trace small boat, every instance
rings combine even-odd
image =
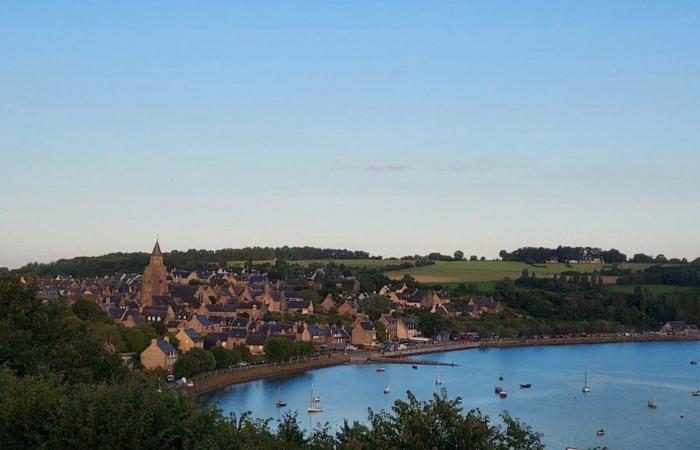
[[[280,396],[280,392],[281,388],[278,388],[278,393],[277,400],[275,404],[277,408],[281,408],[287,406],[286,402],[283,401]]]
[[[412,365],[412,369],[418,369],[418,366],[416,365]]]
[[[499,397],[502,399],[508,398],[507,397],[508,395],[506,391],[505,390],[501,390],[499,393]]]
[[[531,388],[532,385],[529,383],[527,384],[520,384],[520,388],[523,389],[527,389]]]
[[[502,386],[503,377],[499,375],[498,380],[499,380],[495,386],[494,391],[496,394],[500,394],[503,390],[503,384]]]
[[[318,413],[323,411],[323,407],[320,403],[320,396],[316,395],[313,394],[313,386],[312,384],[311,393],[311,399],[308,409],[307,407],[307,412],[310,413]]]
[[[596,436],[601,437],[605,435],[605,430],[602,428],[600,428],[600,429],[596,431]]]
[[[438,363],[436,379],[435,380],[435,384],[438,385],[438,386],[443,384],[443,382],[440,377],[439,370],[439,365]]]
[[[587,372],[585,372],[584,379],[584,384],[582,388],[582,392],[585,393],[589,393],[593,390],[587,385]]]
[[[698,365],[698,361],[696,360],[691,360],[690,363],[692,365]]]
[[[700,390],[694,390],[696,391],[692,391],[691,394],[693,397],[697,397],[700,396]]]
[[[307,408],[307,412],[310,413],[316,413],[323,412],[323,406],[311,405]]]
[[[649,400],[647,404],[648,408],[652,409],[656,409],[657,407],[657,403],[655,401],[651,400]]]
[[[387,378],[384,390],[383,389],[384,394],[388,394],[390,393],[390,389],[388,385],[388,376],[387,374]]]
[[[385,370],[385,368],[381,367],[379,368],[378,369],[377,367],[376,372],[384,372]]]

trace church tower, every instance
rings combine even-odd
[[[167,278],[167,271],[163,261],[163,257],[161,251],[158,240],[157,240],[151,255],[149,264],[145,268],[143,276],[143,281],[141,291],[141,306],[148,306],[152,304],[152,296],[157,295],[163,295],[168,293]]]

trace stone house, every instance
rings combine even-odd
[[[362,345],[368,347],[370,347],[374,345],[376,341],[376,331],[374,326],[372,322],[368,320],[360,320],[355,323],[352,329],[351,340],[352,345]]]
[[[204,348],[203,338],[193,329],[189,328],[181,328],[176,337],[178,341],[179,345],[179,350],[182,352],[186,352],[193,348]]]
[[[167,336],[164,340],[154,339],[151,340],[151,344],[141,353],[140,357],[141,365],[148,370],[159,370],[172,371],[174,365],[178,358],[178,352],[168,341]]]
[[[337,310],[337,306],[334,300],[333,299],[332,294],[329,293],[320,304],[320,306],[321,310],[325,313],[329,313],[334,310]]]

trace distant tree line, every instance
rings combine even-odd
[[[314,259],[370,259],[369,253],[364,251],[358,251],[309,247],[284,247],[248,247],[240,249],[201,250],[195,249],[184,251],[174,250],[166,254],[166,262],[168,266],[186,270],[209,269],[215,269],[219,267],[226,267],[229,261],[257,261],[278,259],[292,261]],[[66,259],[62,259],[49,263],[30,263],[16,270],[17,273],[30,273],[40,276],[53,276],[61,274],[67,274],[79,277],[88,277],[109,275],[118,272],[141,272],[149,259],[149,254],[141,252],[124,253],[120,252],[94,257],[77,257]]]
[[[656,284],[682,286],[691,286],[700,287],[700,258],[688,264],[664,266],[662,265],[654,265],[640,272],[631,272],[618,279],[618,284]]]
[[[674,320],[684,320],[690,323],[700,323],[700,290],[684,290],[654,295],[650,290],[640,286],[635,289],[633,293],[626,293],[606,286],[599,275],[583,274],[575,272],[564,273],[554,278],[537,278],[525,272],[518,280],[505,279],[496,284],[496,296],[505,306],[522,311],[535,318],[577,321],[594,321],[599,320],[615,322],[625,326],[640,329],[647,329],[655,327],[664,322]]]
[[[548,261],[555,260],[560,262],[581,261],[599,258],[608,263],[618,263],[627,261],[627,256],[616,249],[604,250],[593,247],[581,247],[559,246],[556,248],[534,247],[522,247],[512,252],[502,250],[498,253],[502,260],[507,261],[520,261],[532,263],[544,263]]]

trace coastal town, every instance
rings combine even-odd
[[[382,286],[378,292],[363,292],[357,279],[321,268],[311,269],[300,275],[282,280],[270,280],[266,274],[244,269],[189,271],[169,267],[157,241],[143,273],[117,273],[111,276],[82,279],[65,276],[37,280],[38,297],[47,301],[65,300],[70,304],[79,299],[93,301],[114,323],[127,327],[150,325],[161,331],[162,336],[153,339],[150,345],[138,355],[122,355],[132,363],[137,362],[145,369],[171,372],[179,356],[194,348],[209,350],[218,347],[229,349],[244,346],[251,355],[263,355],[266,341],[274,338],[310,343],[318,350],[346,353],[361,349],[376,349],[389,343],[433,343],[451,338],[449,333],[429,338],[422,335],[412,314],[421,310],[445,317],[474,316],[498,312],[502,307],[493,297],[475,296],[463,302],[452,302],[447,291],[411,288],[400,282]],[[386,307],[374,321],[363,308],[369,298],[384,298]],[[177,346],[170,342],[169,335],[176,337]],[[321,298],[319,292],[329,291],[328,286],[333,290]],[[315,294],[316,302],[308,298],[310,293]]]

